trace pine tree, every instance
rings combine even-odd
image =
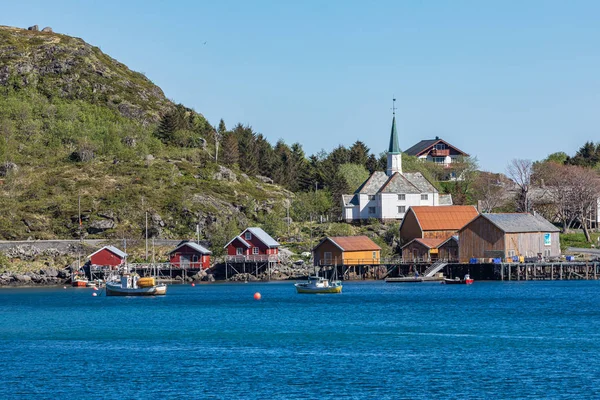
[[[351,147],[349,151],[349,158],[351,163],[357,164],[365,167],[369,156],[369,148],[362,142],[357,140]]]
[[[239,163],[239,155],[238,142],[236,136],[231,132],[226,132],[222,140],[222,146],[223,150],[222,153],[222,160],[224,164],[231,167]]]

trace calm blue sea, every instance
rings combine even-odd
[[[291,283],[172,285],[164,298],[92,297],[93,290],[72,288],[0,289],[0,399],[73,398],[97,399],[174,398],[296,399],[333,398],[415,399],[600,398],[600,282],[476,282],[473,286],[429,284],[388,284],[381,282],[346,282],[342,295],[297,295]],[[254,301],[253,293],[260,292],[263,300]]]

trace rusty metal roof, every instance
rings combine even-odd
[[[369,237],[362,235],[364,236],[350,236],[328,237],[323,240],[317,247],[322,243],[327,240],[331,241],[333,243],[343,251],[372,251],[381,250],[381,247],[376,244]]]
[[[409,209],[415,214],[420,226],[423,231],[459,230],[480,214],[474,206],[414,206]]]

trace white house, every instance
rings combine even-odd
[[[342,218],[348,222],[373,218],[381,220],[399,220],[404,218],[404,214],[410,206],[423,205],[431,206],[452,205],[451,195],[440,195],[438,191],[420,172],[402,173],[402,160],[398,140],[394,115],[392,123],[389,148],[387,158],[387,172],[376,171],[351,195],[342,195],[342,201],[343,213]]]

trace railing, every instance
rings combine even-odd
[[[450,155],[450,150],[448,149],[433,149],[430,154],[434,157],[445,157]]]
[[[256,262],[279,262],[279,255],[235,255],[233,256],[227,256],[226,261],[233,263]]]

